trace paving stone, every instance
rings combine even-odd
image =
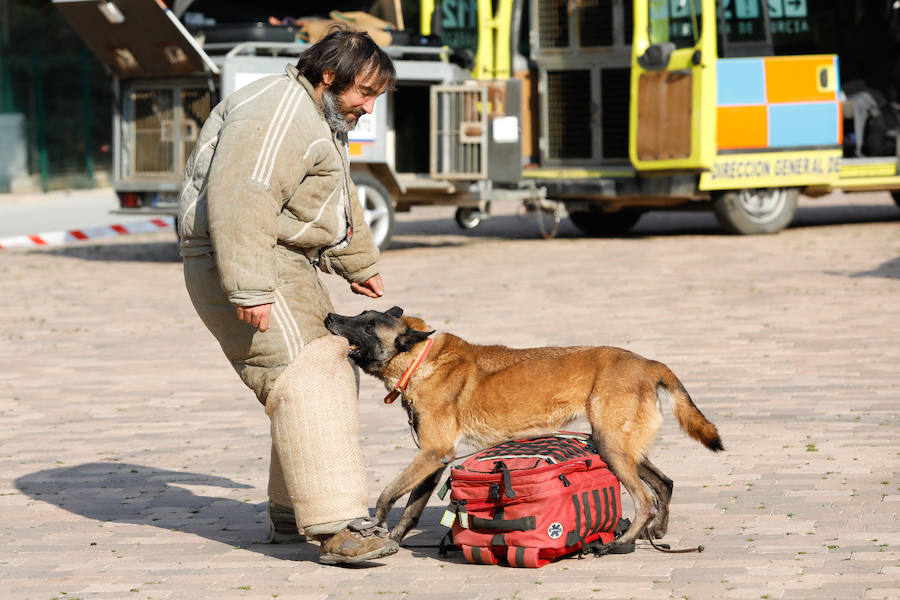
[[[558,239],[547,241],[503,206],[477,230],[459,233],[446,206],[399,214],[393,246],[381,259],[387,294],[377,302],[350,294],[345,281],[324,277],[338,311],[347,314],[399,305],[438,328],[477,342],[515,346],[600,344],[624,347],[671,365],[706,415],[719,426],[727,452],[712,455],[682,434],[665,405],[665,422],[652,458],[675,482],[668,542],[675,547],[706,546],[702,554],[665,555],[642,544],[634,554],[564,560],[534,571],[467,564],[459,553],[440,558],[435,548],[404,548],[396,555],[355,570],[321,566],[316,543],[275,546],[252,543],[263,536],[269,446],[267,418],[230,367],[189,304],[171,232],[40,251],[3,250],[0,259],[5,301],[0,323],[0,566],[4,598],[46,600],[53,598],[267,598],[540,599],[900,598],[900,456],[896,442],[900,430],[900,214],[887,194],[835,195],[802,204],[798,226],[773,236],[724,236],[705,214],[649,214],[630,237],[586,240],[565,222]],[[364,376],[359,409],[371,507],[379,492],[416,454],[402,407],[383,405],[384,385]],[[434,497],[407,543],[436,544],[444,532],[438,523],[444,503]],[[849,210],[872,216],[846,222]]]

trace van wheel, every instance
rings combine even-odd
[[[728,233],[745,235],[777,233],[789,225],[797,210],[799,190],[795,188],[768,188],[764,189],[747,189],[733,190],[717,193],[713,198],[713,209],[719,223]]]
[[[629,208],[622,209],[616,212],[606,212],[596,206],[591,205],[588,211],[577,211],[569,213],[569,218],[578,229],[588,236],[599,237],[611,236],[626,233],[637,223],[643,213],[641,209]]]
[[[394,206],[394,200],[377,178],[368,173],[362,172],[354,172],[351,176],[357,188],[359,199],[362,206],[365,220],[371,230],[374,242],[381,252],[386,250],[389,246],[393,231],[395,219]]]
[[[454,218],[458,226],[463,229],[468,230],[474,229],[482,222],[484,213],[476,208],[460,207],[455,212]]]

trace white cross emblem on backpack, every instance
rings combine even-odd
[[[559,522],[553,522],[548,528],[547,532],[548,536],[552,539],[557,539],[562,535],[563,531],[563,525]]]

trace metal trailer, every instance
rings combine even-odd
[[[283,73],[287,63],[294,62],[306,45],[297,42],[260,40],[204,43],[193,36],[170,10],[155,0],[53,0],[93,52],[114,74],[113,186],[120,200],[120,212],[175,215],[184,166],[202,125],[216,102],[240,87],[266,75]],[[464,222],[471,223],[486,213],[491,199],[509,197],[509,190],[494,190],[494,184],[520,180],[520,87],[518,82],[478,82],[458,64],[448,47],[390,46],[384,48],[394,61],[398,77],[396,89],[379,97],[372,114],[360,118],[357,128],[349,134],[351,169],[367,219],[380,248],[387,248],[392,236],[395,211],[406,211],[416,205],[455,205]],[[268,32],[293,39],[293,30],[259,25]]]

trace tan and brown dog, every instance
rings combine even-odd
[[[395,501],[410,491],[408,504],[390,536],[399,542],[415,526],[446,465],[454,458],[457,445],[462,439],[481,448],[516,438],[559,431],[577,418],[586,417],[590,423],[592,439],[635,502],[636,517],[629,528],[613,545],[631,544],[642,533],[658,538],[666,534],[673,483],[646,456],[662,424],[659,399],[668,396],[682,430],[714,452],[724,450],[716,427],[699,411],[674,373],[663,364],[622,349],[610,347],[550,347],[523,349],[471,344],[452,334],[442,333],[433,337],[433,344],[420,366],[413,372],[403,395],[419,440],[420,453],[380,495],[376,508],[375,520],[383,525]],[[421,319],[402,316],[403,310],[396,306],[385,312],[366,311],[354,317],[329,314],[324,323],[330,332],[347,338],[351,346],[350,357],[367,373],[381,380],[390,391],[420,355],[429,336],[434,333]]]

